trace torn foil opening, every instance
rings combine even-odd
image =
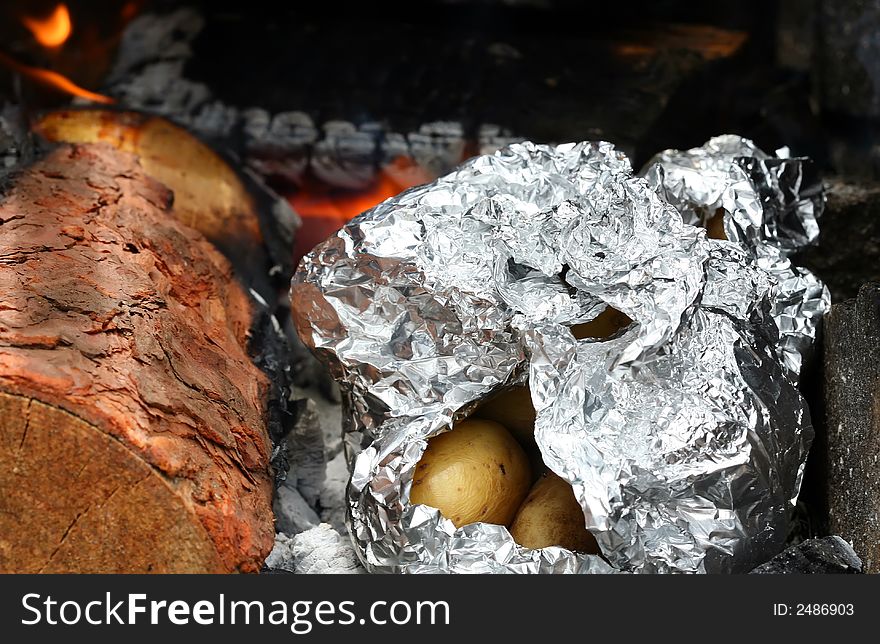
[[[304,257],[290,294],[298,333],[340,381],[346,403],[346,443],[353,473],[348,490],[351,532],[365,565],[375,572],[719,572],[748,570],[782,548],[789,506],[797,496],[812,431],[808,410],[796,387],[801,364],[829,302],[828,290],[808,272],[791,266],[787,254],[814,239],[824,200],[805,160],[766,155],[745,139],[724,135],[695,150],[663,152],[637,177],[625,156],[606,141],[559,145],[514,144],[492,155],[476,157],[433,183],[411,189],[364,213]],[[556,546],[532,550],[518,546],[505,526],[477,522],[458,529],[435,508],[408,503],[413,472],[430,439],[470,413],[480,400],[515,383],[527,383],[536,412],[535,439],[545,465],[570,483],[603,556],[575,553]],[[575,339],[570,327],[594,319],[609,306],[626,314],[634,323],[607,339]],[[727,239],[710,239],[698,224],[718,216]]]

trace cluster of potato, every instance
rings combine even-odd
[[[594,554],[599,552],[595,539],[585,526],[585,517],[569,483],[546,469],[534,439],[535,413],[527,387],[514,387],[497,395],[480,405],[471,416],[457,423],[452,430],[432,438],[415,470],[410,496],[411,502],[435,507],[458,527],[477,522],[491,523],[507,526],[516,542],[527,548],[560,546],[573,551]],[[632,322],[626,315],[609,307],[592,322],[571,327],[576,338],[605,339]]]

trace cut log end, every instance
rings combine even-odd
[[[224,572],[214,544],[194,514],[159,473],[139,457],[93,425],[64,410],[24,396],[0,392],[0,489],[13,492],[0,497],[0,572],[43,573],[73,572],[84,573],[175,573]]]

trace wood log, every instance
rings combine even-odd
[[[233,276],[229,262],[202,235],[174,218],[169,190],[146,174],[134,157],[102,144],[59,147],[38,163],[18,171],[0,195],[0,572],[258,572],[273,543],[271,445],[266,429],[268,379],[251,361],[246,346],[253,313],[251,300]]]
[[[245,290],[255,292],[267,305],[253,319],[248,350],[255,362],[270,379],[268,429],[273,441],[280,441],[290,429],[293,419],[287,404],[290,387],[290,359],[287,341],[273,316],[285,320],[289,318],[287,294],[293,269],[292,261],[293,235],[297,225],[296,215],[288,208],[279,211],[279,205],[254,178],[238,173],[222,155],[185,129],[163,118],[143,113],[108,109],[66,109],[45,113],[33,125],[33,130],[50,143],[106,143],[117,149],[135,154],[145,172],[165,185],[172,191],[174,215],[182,222],[200,232],[219,249],[232,264],[236,277]],[[280,463],[279,472],[287,469]]]
[[[68,143],[107,143],[120,150],[137,155],[145,172],[167,186],[173,192],[175,213],[180,220],[200,232],[226,255],[248,288],[254,288],[266,301],[274,304],[279,287],[286,292],[293,269],[291,250],[293,231],[297,224],[292,213],[280,214],[258,201],[247,177],[236,172],[223,156],[185,129],[163,118],[137,112],[106,109],[68,109],[49,112],[35,122],[34,130],[48,141]]]

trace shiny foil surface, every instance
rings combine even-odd
[[[558,145],[514,144],[491,155],[477,157],[430,184],[413,188],[360,215],[304,258],[291,286],[292,307],[299,335],[328,366],[344,391],[346,444],[353,474],[348,489],[351,533],[366,567],[375,572],[719,572],[748,570],[781,550],[813,431],[797,382],[801,364],[829,302],[828,292],[810,273],[792,267],[786,255],[815,238],[823,201],[821,189],[809,181],[807,160],[768,156],[744,139],[725,135],[687,152],[665,151],[637,177],[626,157],[606,141]],[[434,508],[408,503],[413,473],[430,437],[447,430],[489,395],[517,383],[527,383],[537,414],[535,438],[546,466],[570,482],[603,556],[575,553],[556,546],[533,550],[517,546],[506,527],[478,522],[458,529]],[[593,319],[610,306],[634,321],[609,339],[575,339],[569,327]],[[699,225],[717,215],[729,240],[710,239]]]

